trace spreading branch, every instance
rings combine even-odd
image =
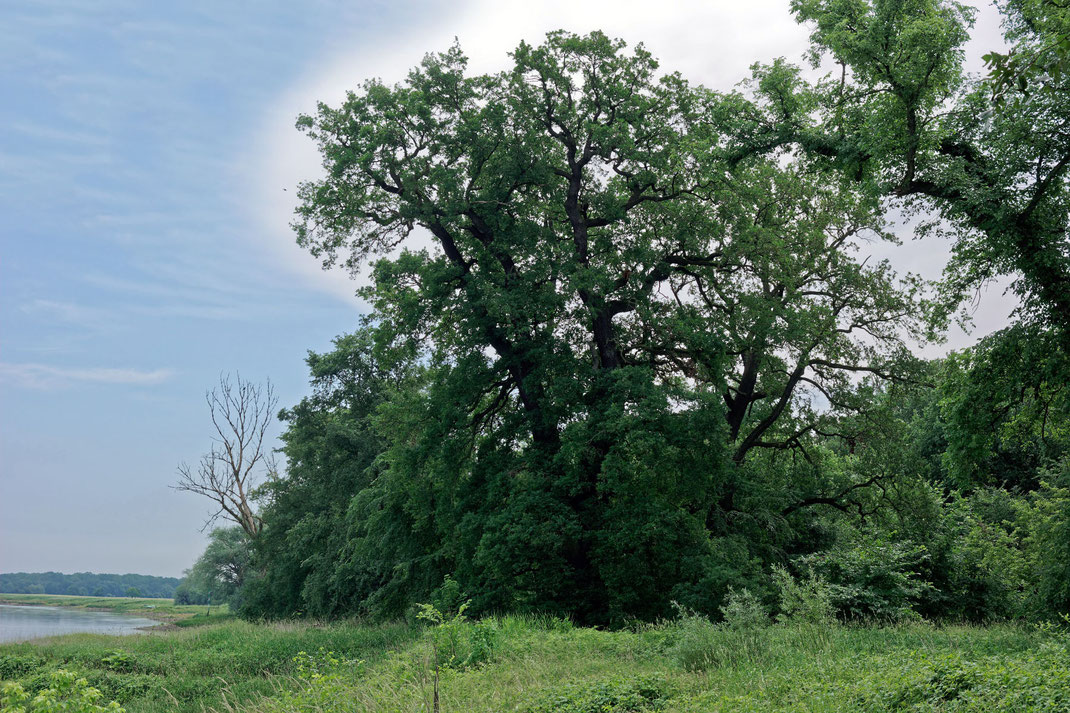
[[[270,380],[261,386],[237,376],[221,375],[218,385],[205,394],[215,432],[210,450],[202,456],[195,468],[184,462],[178,466],[179,482],[174,486],[178,491],[192,492],[208,498],[218,507],[205,525],[205,529],[221,517],[231,521],[242,528],[251,539],[257,537],[262,529],[262,520],[251,504],[251,494],[261,477],[275,472],[275,464],[270,450],[264,442],[277,405],[277,398]]]

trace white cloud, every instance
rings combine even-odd
[[[509,62],[507,55],[522,40],[538,43],[549,30],[564,29],[582,34],[598,28],[633,45],[642,42],[660,62],[663,72],[679,71],[689,81],[719,90],[729,90],[749,75],[751,63],[782,57],[800,63],[809,43],[809,28],[796,23],[783,0],[760,0],[746,4],[703,0],[678,0],[658,5],[655,13],[646,0],[545,0],[534,3],[524,0],[475,0],[460,7],[449,5],[422,27],[383,29],[377,42],[332,42],[330,47],[347,46],[352,49],[315,59],[307,74],[272,101],[261,126],[253,131],[252,151],[235,162],[248,168],[246,207],[255,226],[258,246],[311,287],[335,294],[351,304],[357,283],[340,267],[324,273],[316,260],[296,246],[290,226],[296,201],[295,188],[300,181],[317,177],[321,173],[320,160],[311,141],[293,127],[297,114],[314,111],[317,101],[336,104],[368,77],[396,83],[428,52],[446,50],[456,38],[470,59],[469,68],[474,73],[503,70]],[[983,67],[980,54],[1002,46],[997,10],[976,0],[979,15],[967,53],[967,69],[978,73]],[[907,243],[892,262],[905,270],[920,257],[929,264],[934,253],[946,261],[947,245]],[[1004,316],[1008,310],[1006,298],[990,295],[979,308],[979,323],[988,322],[987,311]]]
[[[25,388],[44,389],[65,386],[75,383],[96,383],[101,384],[147,386],[162,383],[172,378],[175,372],[170,369],[159,369],[148,371],[129,368],[79,367],[59,367],[35,363],[0,363],[0,381],[8,382]]]
[[[353,49],[326,57],[314,58],[311,70],[274,100],[255,136],[252,153],[237,162],[250,168],[245,184],[252,187],[246,204],[257,230],[258,245],[312,287],[323,289],[352,303],[356,285],[343,268],[324,273],[316,260],[296,246],[290,226],[296,201],[294,189],[299,182],[317,177],[321,164],[312,142],[293,127],[298,114],[314,111],[317,101],[336,103],[366,79],[375,77],[389,83],[398,82],[428,52],[445,50],[457,39],[469,59],[473,73],[496,71],[509,65],[507,54],[523,40],[539,43],[546,33],[559,28],[582,33],[599,28],[632,44],[642,42],[661,60],[664,71],[680,71],[691,80],[726,90],[747,74],[749,63],[782,55],[797,57],[805,50],[807,31],[793,22],[783,3],[769,0],[744,7],[731,3],[690,0],[668,4],[651,14],[649,3],[632,0],[597,0],[578,3],[567,0],[534,3],[481,1],[443,7],[438,17],[407,32],[394,26],[375,43],[351,43]]]

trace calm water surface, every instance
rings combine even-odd
[[[131,634],[144,627],[155,626],[158,622],[145,618],[110,613],[53,607],[35,606],[0,605],[0,642],[12,642],[79,632],[98,633],[116,635]]]

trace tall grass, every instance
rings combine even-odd
[[[918,623],[882,627],[852,626],[800,619],[777,622],[738,610],[721,625],[689,613],[673,622],[618,632],[579,628],[559,619],[513,616],[453,623],[438,635],[449,665],[440,666],[440,702],[442,713],[469,712],[565,713],[815,711],[846,713],[1029,711],[1052,713],[1070,711],[1070,656],[1066,634],[1008,625],[939,627]],[[59,666],[76,669],[133,713],[208,710],[248,713],[407,713],[432,710],[433,630],[400,624],[256,624],[228,621],[130,638],[78,635],[32,644],[0,647],[0,677],[30,682]]]
[[[495,649],[483,665],[442,672],[440,704],[443,712],[622,713],[633,711],[823,711],[875,713],[898,711],[1067,711],[1062,703],[1070,693],[1070,679],[1053,679],[1049,671],[1054,664],[1070,670],[1066,639],[1039,631],[1012,627],[935,627],[919,624],[880,628],[799,622],[762,626],[746,634],[757,644],[739,647],[745,632],[738,627],[712,626],[703,633],[707,665],[689,668],[680,657],[681,644],[693,636],[697,618],[630,632],[542,627],[523,617],[509,617],[482,623],[496,628]],[[371,666],[289,686],[285,693],[234,707],[246,713],[293,713],[297,711],[383,713],[431,710],[428,641],[420,640]],[[1028,699],[1036,703],[1024,708],[1008,707]],[[954,683],[964,677],[971,685]]]
[[[50,673],[62,667],[86,677],[91,685],[101,690],[106,698],[119,700],[129,713],[186,713],[225,705],[224,695],[231,701],[248,701],[265,694],[274,694],[296,668],[295,659],[301,651],[331,650],[347,658],[377,660],[390,650],[411,640],[416,632],[405,624],[365,626],[354,623],[323,625],[312,623],[257,624],[213,617],[196,626],[120,637],[89,634],[77,634],[25,643],[0,646],[0,679],[17,681],[33,691],[46,686]]]

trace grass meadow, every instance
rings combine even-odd
[[[0,680],[20,683],[28,692],[47,688],[51,674],[59,668],[76,673],[102,692],[107,700],[118,700],[129,713],[189,713],[215,709],[226,710],[235,702],[257,700],[290,684],[296,668],[293,660],[302,649],[318,652],[320,648],[373,660],[417,636],[414,628],[401,624],[379,626],[290,624],[256,624],[214,615],[189,619],[172,628],[125,636],[75,634],[0,646]]]
[[[812,711],[879,713],[895,711],[1070,712],[1070,637],[1056,629],[1013,625],[939,626],[917,623],[881,627],[799,623],[735,629],[696,618],[611,632],[574,627],[567,621],[536,617],[498,617],[476,622],[453,620],[432,628],[406,623],[253,623],[215,616],[188,619],[182,627],[124,637],[79,634],[0,647],[0,678],[21,683],[28,690],[45,686],[51,671],[61,668],[78,673],[131,713],[214,711],[277,713],[304,711],[408,713],[433,710],[437,671],[439,710],[446,712],[574,713]]]

